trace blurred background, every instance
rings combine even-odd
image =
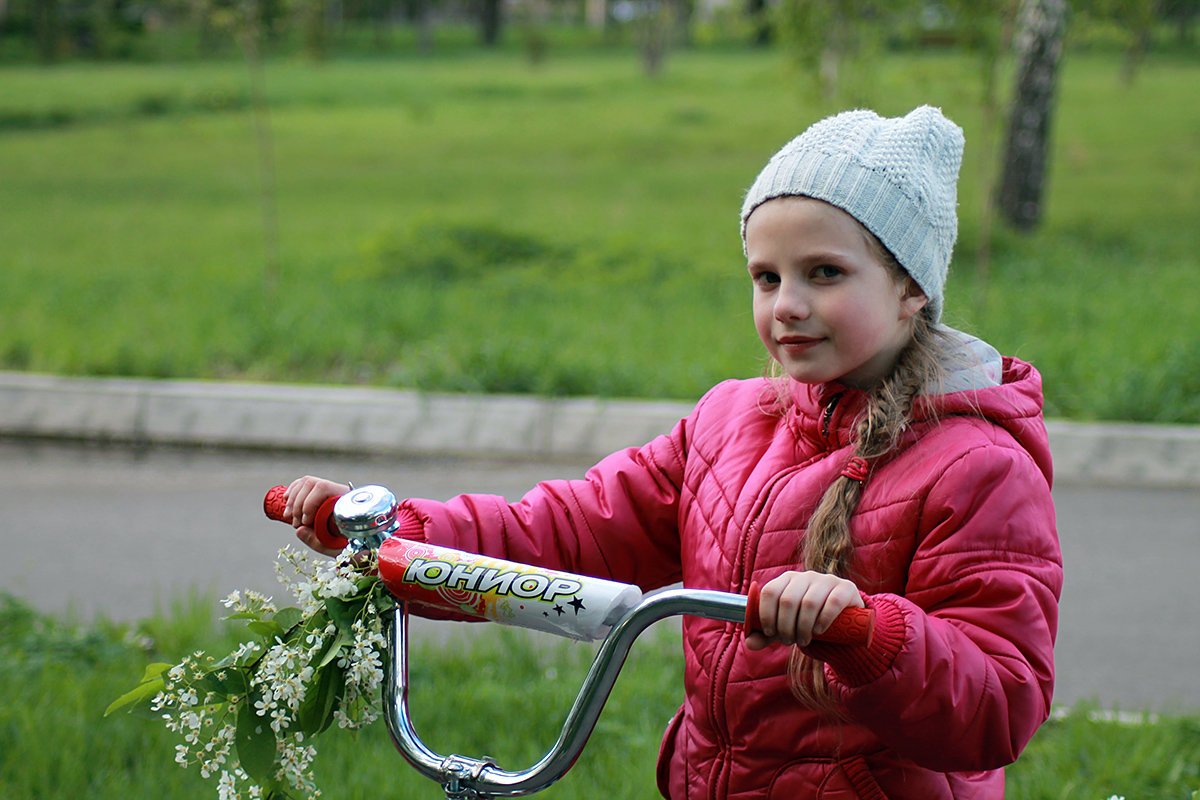
[[[763,362],[751,327],[737,223],[742,193],[772,152],[818,118],[855,105],[901,115],[922,102],[938,106],[965,128],[967,145],[960,187],[960,235],[948,288],[947,319],[1038,365],[1046,375],[1050,417],[1200,423],[1200,297],[1192,288],[1200,242],[1200,80],[1196,1],[1082,0],[1075,2],[892,2],[813,0],[690,2],[358,0],[4,0],[0,5],[0,229],[5,290],[0,296],[0,369],[70,374],[356,383],[435,390],[693,399],[722,377],[759,374]]]
[[[1200,424],[1200,1],[1196,0],[279,0],[0,0],[0,371],[71,376],[370,386],[440,392],[692,401],[719,379],[760,375],[766,363],[753,328],[738,225],[741,196],[772,152],[819,118],[855,106],[895,116],[927,102],[963,126],[967,143],[959,190],[960,233],[947,291],[946,321],[1035,364],[1046,377],[1046,415],[1071,422]],[[210,797],[214,786],[170,763],[172,738],[151,721],[99,715],[151,662],[228,646],[234,635],[213,621],[216,596],[270,577],[269,557],[284,540],[256,539],[261,490],[305,471],[370,479],[436,498],[469,489],[514,493],[537,477],[573,477],[587,465],[357,459],[10,442],[0,445],[0,533],[6,549],[0,622],[0,797]],[[1194,490],[1056,486],[1069,572],[1062,639],[1065,706],[1009,773],[1010,796],[1026,798],[1189,798],[1200,786],[1200,732],[1190,668],[1200,657],[1190,573],[1199,531]],[[501,636],[477,637],[473,651],[431,640],[420,676],[436,701],[417,711],[439,747],[530,764],[553,739],[588,654]],[[681,693],[677,637],[669,629],[639,652],[578,769],[548,796],[651,797],[657,740]],[[435,786],[412,778],[379,730],[325,751],[317,766],[328,797],[441,797]],[[42,542],[68,543],[60,558]]]

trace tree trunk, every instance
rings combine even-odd
[[[1152,34],[1155,21],[1155,10],[1153,0],[1138,0],[1138,2],[1130,3],[1124,14],[1123,25],[1129,32],[1130,38],[1123,61],[1121,76],[1123,81],[1127,86],[1132,84],[1151,44]]]
[[[495,46],[499,41],[501,25],[502,5],[501,0],[482,0],[481,13],[481,42],[486,46]]]
[[[59,55],[62,32],[61,23],[60,8],[58,0],[42,0],[34,4],[34,28],[38,52],[41,59],[44,63],[50,63],[56,61]]]
[[[669,48],[673,14],[669,3],[664,0],[643,0],[645,13],[640,21],[638,33],[640,51],[644,71],[651,77],[657,76],[661,71]]]
[[[317,62],[325,60],[328,54],[328,45],[330,6],[327,0],[305,0],[299,6],[300,21],[303,49],[306,56],[311,60]]]
[[[428,55],[433,52],[434,44],[432,11],[430,0],[405,0],[404,7],[408,21],[415,27],[418,52],[422,55]]]
[[[1067,12],[1064,0],[1022,0],[1019,13],[1017,38],[1018,60],[1017,86],[1011,110],[1002,166],[1002,176],[997,200],[1000,213],[1007,222],[1020,231],[1030,231],[1040,223],[1050,129],[1054,106],[1054,92]]]
[[[768,47],[772,42],[772,30],[767,0],[747,0],[747,12],[749,17],[751,29],[751,44],[756,47]]]
[[[372,0],[369,8],[373,37],[373,45],[376,50],[383,51],[387,50],[390,45],[391,22],[390,3],[385,0]]]
[[[607,0],[585,0],[585,20],[588,27],[597,30],[605,28],[608,23],[608,5]]]

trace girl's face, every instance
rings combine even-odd
[[[793,379],[809,384],[836,380],[853,388],[868,389],[889,373],[911,337],[911,319],[928,300],[909,276],[899,279],[880,260],[865,228],[846,212],[822,201],[804,197],[780,197],[766,202],[754,210],[746,223],[747,266],[753,282],[753,308],[756,330],[770,353]]]

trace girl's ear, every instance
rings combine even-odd
[[[901,320],[907,320],[920,311],[928,302],[928,298],[912,277],[908,276],[901,285]]]

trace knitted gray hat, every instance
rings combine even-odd
[[[884,244],[926,294],[935,321],[941,317],[945,279],[957,234],[956,185],[964,144],[963,131],[934,108],[923,105],[901,118],[884,118],[869,110],[847,111],[819,121],[776,153],[758,176],[745,198],[741,214],[741,231],[744,245],[747,219],[756,207],[774,197],[800,195],[822,200],[849,212]]]

